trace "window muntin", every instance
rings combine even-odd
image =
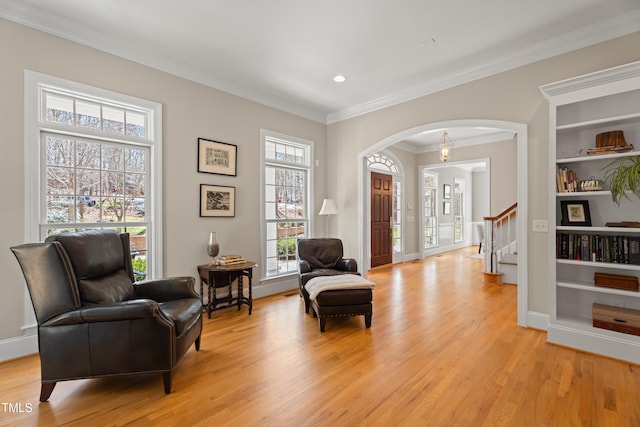
[[[367,157],[367,166],[369,169],[380,170],[378,171],[388,172],[392,174],[399,175],[400,173],[399,169],[396,163],[389,157],[381,153],[376,153]]]
[[[154,250],[154,245],[161,241],[161,236],[153,237],[157,233],[153,220],[161,218],[161,213],[153,212],[149,196],[152,182],[159,191],[159,181],[150,166],[153,161],[159,174],[161,165],[160,147],[161,137],[155,138],[154,134],[160,135],[160,105],[154,103],[34,73],[26,72],[27,77],[38,91],[27,92],[27,104],[43,106],[41,110],[33,109],[28,118],[33,125],[33,137],[27,137],[31,152],[41,153],[28,160],[27,170],[36,170],[37,179],[30,184],[31,194],[38,194],[38,202],[29,198],[27,210],[38,214],[28,216],[38,223],[38,239],[42,240],[49,235],[77,230],[102,228],[130,232],[134,272],[137,279],[158,275],[161,256],[160,251]],[[28,233],[35,237],[35,228]]]
[[[47,228],[43,234],[51,234],[55,228],[50,224],[122,222],[135,222],[146,221],[145,214],[146,175],[149,147],[134,147],[121,144],[109,143],[62,135],[42,133],[43,150],[45,154],[46,203],[42,203],[45,213]]]
[[[453,207],[454,219],[454,242],[459,242],[464,240],[464,216],[463,209],[464,187],[464,182],[460,180],[456,179],[454,182]]]
[[[44,120],[48,122],[90,129],[142,138],[148,138],[149,113],[132,109],[121,105],[112,105],[99,100],[86,97],[80,97],[76,95],[66,94],[49,89],[42,92],[44,111]]]
[[[297,237],[308,237],[310,211],[309,209],[311,162],[311,149],[310,145],[295,141],[266,135],[264,139],[264,179],[263,198],[265,229],[265,253],[266,277],[275,277],[295,273],[297,269]]]
[[[423,229],[423,248],[428,249],[438,245],[438,227],[437,196],[437,175],[436,175],[425,172],[423,174],[423,207],[424,205],[423,220],[424,224]]]
[[[397,254],[402,253],[402,199],[403,197],[401,189],[401,182],[394,180],[393,184],[392,207],[392,243],[393,253]]]

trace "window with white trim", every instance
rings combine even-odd
[[[463,210],[464,188],[464,181],[456,178],[454,181],[453,209],[454,217],[454,242],[460,242],[464,240],[464,215]]]
[[[39,155],[26,159],[28,170],[34,171],[39,178],[27,183],[34,197],[27,199],[27,211],[34,211],[33,218],[37,217],[37,229],[29,234],[42,241],[49,235],[84,229],[111,229],[130,233],[134,268],[138,279],[159,276],[160,243],[158,222],[160,217],[157,207],[161,206],[155,198],[159,196],[161,158],[160,153],[160,105],[155,103],[27,71],[27,83],[36,87],[27,88],[28,104],[41,106],[31,109],[34,117],[27,117],[28,123],[33,124],[27,136],[27,150]]]
[[[394,178],[393,181],[392,206],[392,246],[394,255],[402,252],[402,197],[403,199],[402,190],[402,183]]]
[[[312,142],[264,131],[262,135],[263,157],[263,188],[262,195],[263,217],[263,261],[265,266],[264,273],[268,278],[286,275],[297,272],[297,238],[309,236],[310,218],[310,207],[309,203],[312,185]]]
[[[422,183],[423,199],[423,249],[428,249],[438,246],[438,223],[437,200],[438,175],[423,171]]]

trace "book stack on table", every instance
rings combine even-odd
[[[217,260],[219,265],[223,266],[227,266],[245,263],[246,262],[246,258],[239,256],[241,255],[222,255]]]

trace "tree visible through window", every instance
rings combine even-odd
[[[153,229],[148,190],[152,177],[150,165],[152,149],[154,142],[150,125],[154,119],[156,110],[147,106],[138,106],[92,94],[93,88],[88,88],[88,93],[80,93],[72,82],[65,82],[60,87],[38,81],[39,104],[42,108],[34,124],[37,128],[41,156],[39,166],[41,181],[39,186],[40,214],[39,233],[41,241],[49,235],[84,229],[108,228],[130,233],[134,268],[140,279],[149,273],[148,264],[152,250],[147,243]],[[43,80],[57,80],[44,76]],[[95,93],[102,92],[95,88]]]
[[[264,188],[263,193],[264,217],[266,232],[264,238],[266,248],[265,259],[267,278],[297,272],[297,237],[308,237],[309,217],[310,177],[311,152],[309,144],[302,142],[266,134],[263,138],[264,150]]]

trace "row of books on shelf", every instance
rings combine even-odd
[[[246,258],[239,256],[241,255],[223,255],[217,258],[217,263],[220,265],[229,265],[240,264],[246,262]]]
[[[575,192],[579,191],[578,180],[575,172],[565,167],[563,168],[557,168],[557,190],[559,193],[570,192]]]
[[[563,259],[580,260],[598,262],[631,264],[640,265],[640,235],[606,235],[586,234],[564,233],[557,233],[556,238],[556,258]]]

